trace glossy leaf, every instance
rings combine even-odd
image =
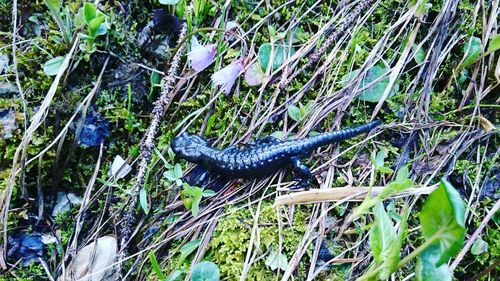
[[[292,47],[291,50],[288,46],[280,45],[275,45],[273,46],[269,43],[265,43],[260,46],[258,53],[258,60],[264,72],[267,68],[272,56],[273,56],[273,64],[271,70],[276,70],[287,60],[289,56],[291,56],[296,52]]]
[[[434,245],[429,247],[421,253],[418,258],[416,267],[415,272],[416,280],[421,281],[437,281],[435,280],[444,281],[450,281],[452,280],[448,265],[445,263],[437,266],[438,260],[440,259],[441,253],[440,246]]]
[[[370,85],[367,89],[363,90],[360,95],[357,96],[358,99],[369,102],[377,102],[381,99],[386,88],[390,80],[387,74],[390,70],[384,67],[380,66],[375,66],[368,70],[366,74],[361,80],[358,87],[358,90],[366,87]],[[344,76],[342,79],[344,86],[346,85],[358,75],[359,70],[355,70],[350,73]],[[396,81],[391,90],[389,94],[389,98],[399,90],[399,85],[397,81]],[[375,81],[378,81],[373,84],[371,84]],[[384,78],[380,77],[384,76]]]
[[[46,75],[50,76],[54,76],[58,73],[63,62],[65,58],[65,56],[57,56],[59,57],[55,57],[46,62],[42,67]]]
[[[220,279],[220,273],[218,268],[216,264],[212,262],[207,261],[203,262],[202,262],[195,265],[191,273],[191,281],[219,281]]]
[[[438,246],[439,252],[434,252],[433,255],[439,255],[436,266],[438,267],[445,263],[459,251],[463,245],[465,232],[465,205],[459,194],[448,181],[443,179],[439,187],[429,195],[420,213],[420,220],[422,227],[422,233],[425,239],[434,239],[433,245]]]
[[[464,67],[462,68],[467,68],[473,64],[479,57],[483,52],[484,51],[484,47],[481,42],[482,41],[478,38],[473,36],[470,39],[464,46],[463,50],[464,50],[465,57],[462,66]]]

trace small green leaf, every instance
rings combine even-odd
[[[102,35],[106,34],[108,29],[109,29],[109,24],[106,22],[104,22],[100,24],[96,31],[96,36]]]
[[[216,192],[212,190],[208,189],[207,190],[203,190],[203,197],[211,197],[217,194],[216,193]]]
[[[284,132],[282,131],[276,131],[272,133],[271,136],[278,139],[283,139],[284,137]]]
[[[467,68],[473,64],[483,52],[484,48],[479,38],[472,36],[469,41],[465,44],[463,49],[464,51],[464,58],[463,65],[462,63],[463,68]]]
[[[149,212],[149,205],[147,196],[147,192],[143,187],[140,191],[139,196],[139,202],[142,208],[147,215]]]
[[[435,242],[432,245],[438,246],[439,252],[437,252],[440,256],[436,264],[437,267],[445,263],[459,251],[463,245],[465,232],[465,205],[459,194],[447,180],[443,179],[439,187],[429,195],[420,213],[420,219],[422,227],[422,233],[425,239],[433,238]]]
[[[165,171],[163,175],[164,175],[165,179],[166,178],[170,181],[174,181],[178,178],[176,178],[173,171],[172,170],[169,170]]]
[[[480,255],[488,251],[488,243],[484,241],[481,237],[478,237],[474,242],[471,248],[471,253],[474,255]]]
[[[487,52],[488,54],[500,49],[500,34],[497,34],[491,38],[489,42]]]
[[[175,5],[180,1],[178,0],[159,0],[159,3],[163,5]]]
[[[44,0],[45,4],[49,7],[49,9],[56,11],[60,9],[62,6],[62,0]]]
[[[288,113],[291,119],[292,118],[294,121],[299,122],[302,118],[302,116],[300,110],[297,106],[293,105],[290,105],[288,108]]]
[[[183,271],[177,269],[168,275],[166,279],[163,280],[167,281],[178,281],[183,280],[182,275],[183,275]]]
[[[54,58],[53,58],[46,62],[42,67],[47,76],[54,76],[58,73],[63,62],[65,58],[65,56],[59,56]]]
[[[278,268],[281,270],[285,271],[288,267],[288,263],[287,256],[275,250],[272,250],[267,258],[265,262],[266,266],[270,267],[270,269],[274,271]]]
[[[218,268],[216,264],[212,262],[204,261],[206,262],[202,262],[195,265],[191,273],[191,281],[219,281],[220,279],[220,273]]]
[[[375,162],[374,163],[377,169],[384,166],[384,164],[385,154],[381,151],[379,151],[376,156],[375,158]]]
[[[73,21],[76,28],[78,28],[83,27],[86,23],[85,17],[84,14],[84,9],[83,7],[79,9],[77,13],[74,17],[74,21]]]
[[[384,92],[390,81],[389,77],[386,75],[390,70],[384,67],[380,66],[375,66],[368,70],[366,74],[362,79],[359,84],[358,90],[370,85],[368,88],[361,92],[361,94],[357,96],[358,99],[369,102],[378,102],[382,97]],[[345,75],[342,79],[344,86],[345,86],[359,74],[359,70],[355,70]],[[399,84],[396,80],[389,94],[389,98],[393,95],[398,92]],[[371,83],[377,80],[374,84]],[[386,76],[383,78],[379,77]]]
[[[187,257],[197,249],[201,242],[201,239],[195,239],[183,245],[179,250],[181,254],[178,263],[178,267],[182,264]]]
[[[183,173],[181,165],[177,163],[176,165],[175,163],[174,171],[173,173],[175,178],[177,179],[181,178]]]
[[[100,29],[101,24],[103,24],[105,20],[105,16],[103,15],[92,19],[89,23],[88,21],[89,32],[89,36],[94,37],[98,35],[99,27]]]
[[[395,228],[382,203],[378,202],[373,209],[375,217],[375,224],[372,229],[369,237],[370,239],[370,246],[376,262],[384,268],[379,273],[379,280],[387,280],[391,274],[396,270],[400,257],[401,243]]]
[[[151,263],[153,269],[160,280],[165,280],[165,277],[161,270],[161,269],[157,260],[154,252],[152,251],[150,251],[149,254],[149,259]]]
[[[258,53],[258,60],[261,66],[263,71],[266,71],[272,55],[274,56],[273,61],[272,70],[276,70],[287,60],[289,56],[291,56],[295,53],[294,49],[287,46],[281,45],[274,45],[274,49],[270,43],[265,43],[260,46]]]
[[[88,24],[96,17],[97,11],[94,5],[94,4],[87,2],[84,5],[84,18],[87,24]]]
[[[415,270],[416,280],[421,281],[437,281],[435,280],[444,281],[450,281],[452,280],[450,271],[448,265],[445,263],[437,267],[438,260],[440,259],[441,253],[440,247],[436,245],[432,245],[422,252],[418,258],[417,263]]]
[[[378,171],[380,171],[382,173],[386,174],[390,174],[394,172],[391,168],[383,166],[379,167],[378,166]]]
[[[196,217],[199,213],[199,205],[201,201],[202,196],[195,196],[197,197],[193,197],[192,201],[191,210],[193,217]]]
[[[398,171],[396,177],[396,182],[401,183],[403,183],[407,178],[408,180],[408,173],[409,175],[408,167],[406,166],[402,166]]]
[[[264,76],[264,73],[261,66],[258,62],[255,62],[246,70],[244,76],[246,83],[250,86],[256,86],[262,84]]]
[[[413,43],[412,48],[414,52],[414,59],[417,64],[421,64],[424,62],[426,54],[422,47],[418,47],[418,45],[414,44]]]

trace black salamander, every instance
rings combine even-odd
[[[288,165],[292,166],[295,174],[300,180],[296,187],[308,189],[312,181],[312,175],[308,167],[301,162],[301,159],[309,157],[314,150],[320,147],[351,138],[357,135],[368,132],[378,126],[380,121],[376,120],[366,124],[355,127],[301,139],[289,140],[280,140],[270,136],[259,140],[247,147],[239,148],[232,146],[222,150],[211,146],[205,139],[199,136],[183,133],[175,138],[171,143],[171,147],[175,154],[188,161],[199,165],[207,170],[211,173],[231,178],[253,179],[265,177],[278,171]]]

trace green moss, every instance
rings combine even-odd
[[[222,277],[231,280],[238,279],[242,271],[246,256],[246,252],[250,242],[253,222],[253,218],[251,212],[247,209],[236,210],[233,206],[225,210],[231,214],[221,219],[216,228],[207,249],[206,258],[216,263],[220,268]],[[258,221],[259,227],[258,229],[261,255],[278,248],[279,241],[276,211],[270,203],[263,203],[260,216]],[[282,237],[283,241],[282,252],[290,260],[306,229],[306,214],[304,208],[297,208],[294,214],[293,225],[289,225],[289,222],[282,217]],[[276,278],[275,273],[270,270],[265,264],[265,257],[252,265],[247,277],[250,280],[268,280]],[[305,273],[305,269],[310,251],[302,259],[299,271],[302,277]],[[256,206],[252,206],[252,213],[255,214],[256,210]]]

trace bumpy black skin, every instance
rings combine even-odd
[[[274,173],[288,165],[292,166],[296,176],[301,179],[297,187],[302,187],[307,188],[311,185],[312,175],[308,167],[301,163],[300,159],[308,157],[316,149],[322,146],[354,137],[355,136],[369,131],[378,126],[380,122],[377,120],[366,124],[352,128],[342,130],[318,135],[313,137],[301,139],[283,141],[273,137],[269,137],[257,141],[256,143],[244,148],[239,148],[232,146],[222,150],[212,147],[206,140],[199,136],[184,133],[176,137],[171,143],[171,147],[175,154],[181,158],[193,163],[195,163],[206,169],[211,173],[233,178],[251,179],[264,177]]]

